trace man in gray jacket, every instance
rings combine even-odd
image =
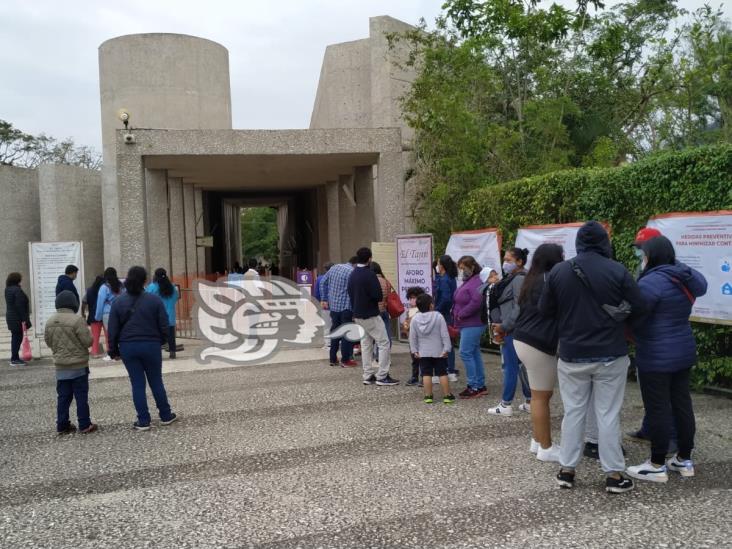
[[[411,319],[409,335],[410,351],[419,361],[420,368],[424,386],[424,402],[429,404],[433,402],[432,385],[432,376],[438,376],[443,392],[443,403],[450,404],[455,402],[455,397],[450,393],[447,371],[447,357],[452,345],[447,328],[447,324],[442,314],[434,310],[434,305],[431,295],[423,294],[416,298],[418,313]]]

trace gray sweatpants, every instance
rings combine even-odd
[[[589,409],[591,395],[594,401],[594,412],[598,424],[599,451],[602,468],[607,473],[625,471],[625,462],[621,445],[620,413],[623,403],[627,372],[630,362],[627,355],[608,363],[567,363],[560,359],[558,363],[558,375],[564,409],[564,418],[562,424],[560,463],[563,467],[575,468],[581,459],[584,443],[585,423],[587,414],[593,412]]]
[[[362,327],[364,331],[364,335],[361,341],[361,355],[363,367],[363,379],[367,380],[374,374],[377,380],[383,380],[389,373],[391,360],[390,355],[390,344],[384,321],[379,315],[365,319],[354,318],[355,323]],[[378,369],[373,365],[374,345],[378,348],[379,365]]]

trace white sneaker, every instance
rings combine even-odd
[[[531,408],[530,403],[523,403],[518,406],[518,409],[527,413],[529,413],[531,412]]]
[[[488,409],[488,413],[494,415],[509,416],[513,416],[513,410],[512,406],[504,406],[502,402],[501,402],[496,406]]]
[[[439,384],[440,383],[440,379],[439,376],[432,376],[432,381],[433,385]]]
[[[636,466],[629,466],[626,471],[629,476],[637,479],[660,483],[664,483],[668,481],[667,469],[665,465],[656,468],[649,460],[644,463]]]
[[[105,355],[103,359],[102,360],[106,362],[111,362],[113,360],[109,355]]]
[[[451,382],[457,382],[458,380],[458,375],[454,373],[449,373],[448,376],[448,380]]]
[[[540,447],[539,443],[534,439],[532,437],[530,445],[530,452],[534,454],[537,454],[538,450]]]
[[[681,460],[678,458],[678,454],[675,454],[673,458],[667,460],[666,465],[668,469],[672,471],[679,472],[682,477],[693,477],[695,474],[694,465],[691,460]]]
[[[542,461],[547,462],[553,462],[560,463],[560,448],[556,445],[552,444],[549,449],[544,449],[539,446],[537,453],[537,458]]]

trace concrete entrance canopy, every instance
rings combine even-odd
[[[164,266],[176,275],[196,276],[214,269],[203,251],[194,245],[196,237],[211,234],[218,224],[209,218],[213,209],[226,205],[287,204],[286,217],[280,225],[281,241],[287,240],[286,230],[295,242],[308,231],[308,244],[295,244],[298,263],[311,265],[346,259],[361,245],[369,245],[372,240],[389,240],[404,231],[404,194],[402,137],[400,128],[338,128],[297,130],[183,130],[133,129],[134,143],[127,142],[125,129],[117,132],[116,161],[119,202],[118,214],[120,267],[124,270],[135,263],[151,267]],[[234,234],[234,226],[220,234]],[[214,196],[219,202],[208,204]]]

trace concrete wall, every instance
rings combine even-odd
[[[30,285],[28,247],[28,242],[41,240],[38,175],[37,170],[4,166],[0,166],[0,234],[4,236],[0,240],[0,274],[3,284],[9,272],[20,272],[23,276],[22,285],[30,298]],[[0,314],[5,314],[5,302],[3,298],[0,302]]]
[[[105,263],[121,268],[120,236],[122,227],[120,208],[127,198],[120,196],[117,179],[115,130],[124,127],[117,116],[119,110],[124,108],[130,113],[130,128],[191,129],[231,129],[231,106],[228,52],[224,47],[212,41],[190,36],[174,34],[154,33],[116,37],[103,43],[99,48],[99,59],[103,154],[104,166],[103,171]]]
[[[104,269],[104,248],[102,226],[102,214],[101,175],[99,171],[66,165],[45,164],[40,166],[38,170],[39,198],[41,229],[41,241],[83,241],[85,282],[88,286],[95,276],[102,273]]]

